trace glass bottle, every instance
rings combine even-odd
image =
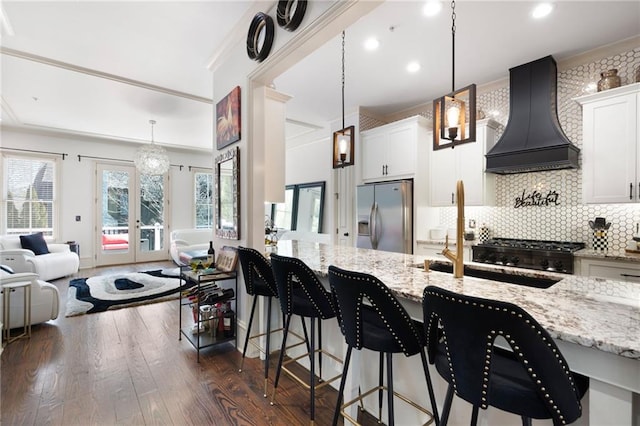
[[[207,255],[207,262],[210,266],[211,268],[215,267],[215,250],[214,250],[212,241],[210,241],[208,250]]]

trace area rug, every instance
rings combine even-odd
[[[180,285],[180,279],[174,276],[164,275],[162,270],[150,271],[100,276],[72,279],[69,284],[66,312],[66,317],[84,314],[102,312],[107,310],[158,302],[170,299],[176,298],[179,291],[190,286],[186,284]]]

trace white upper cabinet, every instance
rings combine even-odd
[[[365,182],[389,180],[401,178],[409,178],[414,176],[416,169],[417,148],[419,144],[428,143],[427,136],[427,120],[419,115],[405,119],[369,130],[361,132],[360,137],[361,146],[362,178]]]
[[[463,180],[465,193],[465,205],[474,206],[491,205],[495,204],[495,174],[485,173],[486,163],[485,153],[496,143],[496,130],[498,123],[490,119],[476,121],[476,141],[451,148],[433,150],[430,154],[430,205],[435,206],[450,206],[455,204],[456,181]]]
[[[638,139],[640,120],[639,116],[640,94],[640,83],[636,83],[581,97],[575,100],[582,105],[583,117],[583,140],[582,157],[583,203],[633,203],[640,202],[640,153]]]

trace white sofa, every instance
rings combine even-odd
[[[183,229],[179,230],[175,230],[170,233],[170,254],[174,262],[180,266],[188,264],[192,253],[198,251],[207,250],[209,246],[209,241],[211,241],[213,236],[213,231],[210,229]]]
[[[39,279],[37,274],[31,273],[18,273],[12,274],[0,269],[0,284],[6,284],[22,282],[31,282],[31,324],[33,325],[58,318],[60,300],[59,296],[59,292],[56,286]],[[10,314],[10,326],[13,328],[24,326],[24,298],[22,288],[11,293],[10,300],[11,311]],[[0,320],[5,317],[0,313]],[[0,303],[0,311],[2,311],[2,303]]]
[[[71,251],[68,244],[60,243],[46,243],[50,253],[47,254],[35,255],[33,251],[22,248],[20,239],[18,235],[12,235],[10,236],[0,236],[0,264],[7,265],[16,272],[29,272],[38,274],[41,280],[47,281],[67,276],[78,272],[80,260],[77,254]]]

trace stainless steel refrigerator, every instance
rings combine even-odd
[[[412,216],[413,206],[412,188],[413,182],[409,180],[395,181],[361,185],[357,187],[357,224],[358,230],[357,247],[412,254],[413,250],[413,220]]]

